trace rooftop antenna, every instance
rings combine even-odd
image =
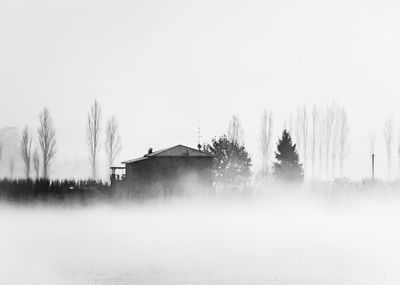
[[[201,144],[201,142],[200,144],[202,136],[201,133],[201,127],[198,127],[198,135],[197,133],[198,144],[197,146],[200,151],[202,146]]]

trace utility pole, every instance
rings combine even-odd
[[[375,163],[375,154],[372,154],[372,180],[374,183],[375,175],[374,167]]]

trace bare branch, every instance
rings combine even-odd
[[[305,104],[302,106],[298,106],[297,111],[296,119],[295,121],[294,136],[296,145],[298,150],[300,154],[300,158],[302,162],[304,170],[305,170],[307,162],[308,146],[308,124],[309,120],[308,119],[307,107]]]
[[[31,163],[31,156],[32,140],[32,136],[30,135],[28,127],[26,126],[23,131],[22,134],[20,149],[20,153],[22,158],[25,165],[25,170],[24,168],[26,178],[28,179],[30,175]]]
[[[39,142],[42,154],[43,172],[43,177],[48,180],[49,168],[50,164],[56,152],[56,136],[55,138],[56,133],[51,116],[47,108],[43,108],[45,109],[40,113],[39,118],[40,122],[40,126],[38,130]]]
[[[37,149],[35,149],[33,156],[33,167],[35,172],[36,178],[37,179],[39,179],[40,173],[40,162],[39,155]]]
[[[92,178],[95,179],[97,178],[97,155],[99,150],[100,144],[100,132],[101,112],[101,108],[98,102],[96,100],[91,108],[91,109],[88,115],[88,120],[86,136],[88,146],[89,150],[89,160],[92,170]]]
[[[118,124],[115,117],[112,117],[107,121],[106,126],[106,133],[105,148],[108,160],[108,167],[112,166],[116,157],[117,157],[120,152],[122,148],[121,142],[121,138],[119,134]]]
[[[313,178],[315,176],[315,172],[316,156],[317,155],[316,150],[317,141],[318,137],[317,138],[318,126],[318,120],[319,116],[318,111],[316,106],[314,104],[312,111],[312,128],[311,147],[311,158],[312,170],[312,174]]]
[[[301,110],[300,124],[301,126],[300,130],[301,134],[300,135],[302,142],[302,151],[303,167],[304,171],[306,171],[307,163],[308,140],[308,120],[307,107],[304,103],[304,105]]]
[[[300,106],[298,106],[293,128],[293,133],[292,138],[294,138],[298,150],[300,153],[301,147],[301,110]]]
[[[13,179],[14,177],[15,166],[15,162],[14,158],[10,158],[9,163],[9,168],[10,178]]]
[[[235,143],[239,144],[243,144],[243,130],[239,119],[237,116],[233,116],[229,124],[228,132],[228,136],[229,140]]]
[[[339,113],[339,149],[340,169],[340,175],[343,179],[343,168],[344,160],[347,155],[348,151],[348,144],[347,146],[348,141],[348,137],[350,129],[350,128],[348,120],[348,116],[346,110],[342,107]]]
[[[393,131],[393,117],[390,116],[386,118],[383,132],[384,132],[385,143],[386,147],[387,158],[388,168],[388,179],[392,178],[391,177],[391,159],[392,151]]]
[[[334,180],[335,176],[336,170],[336,165],[337,153],[339,142],[339,138],[340,112],[339,108],[335,102],[333,102],[331,108],[333,116],[332,127],[332,132],[331,149],[331,153],[332,157],[331,162],[332,166],[331,167],[332,177]]]
[[[269,172],[270,162],[270,148],[272,136],[273,126],[273,120],[272,113],[265,110],[262,115],[261,123],[260,138],[260,150],[262,158],[262,172],[263,176],[267,176]]]
[[[332,139],[333,135],[333,131],[335,114],[335,110],[333,107],[329,107],[326,111],[325,118],[325,127],[324,131],[325,143],[326,166],[326,175],[328,179],[329,173],[329,156],[331,148]]]

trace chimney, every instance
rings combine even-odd
[[[152,154],[153,152],[153,148],[149,148],[148,153],[148,154]]]

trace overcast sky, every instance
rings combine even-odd
[[[345,167],[345,175],[357,178],[369,176],[368,134],[375,129],[377,135],[377,152],[384,154],[382,127],[385,116],[393,114],[397,124],[400,92],[400,5],[398,1],[364,1],[354,0],[320,1],[316,0],[256,1],[207,0],[199,1],[101,1],[84,0],[56,1],[0,0],[0,128],[12,126],[23,128],[26,124],[36,133],[39,112],[46,105],[52,114],[57,131],[58,151],[51,172],[53,177],[85,177],[90,174],[85,137],[86,116],[92,102],[96,98],[103,106],[103,121],[114,114],[119,122],[123,145],[120,161],[143,155],[149,147],[157,149],[178,144],[197,145],[197,127],[202,126],[203,142],[225,133],[231,115],[238,115],[243,123],[245,142],[254,158],[256,170],[259,158],[258,142],[261,112],[264,108],[274,111],[276,137],[290,111],[294,112],[298,104],[328,104],[334,100],[348,109],[351,126],[350,152]],[[384,175],[386,163],[383,159],[378,161],[378,174]],[[400,128],[396,127],[395,148]],[[22,174],[22,165],[18,171]]]

